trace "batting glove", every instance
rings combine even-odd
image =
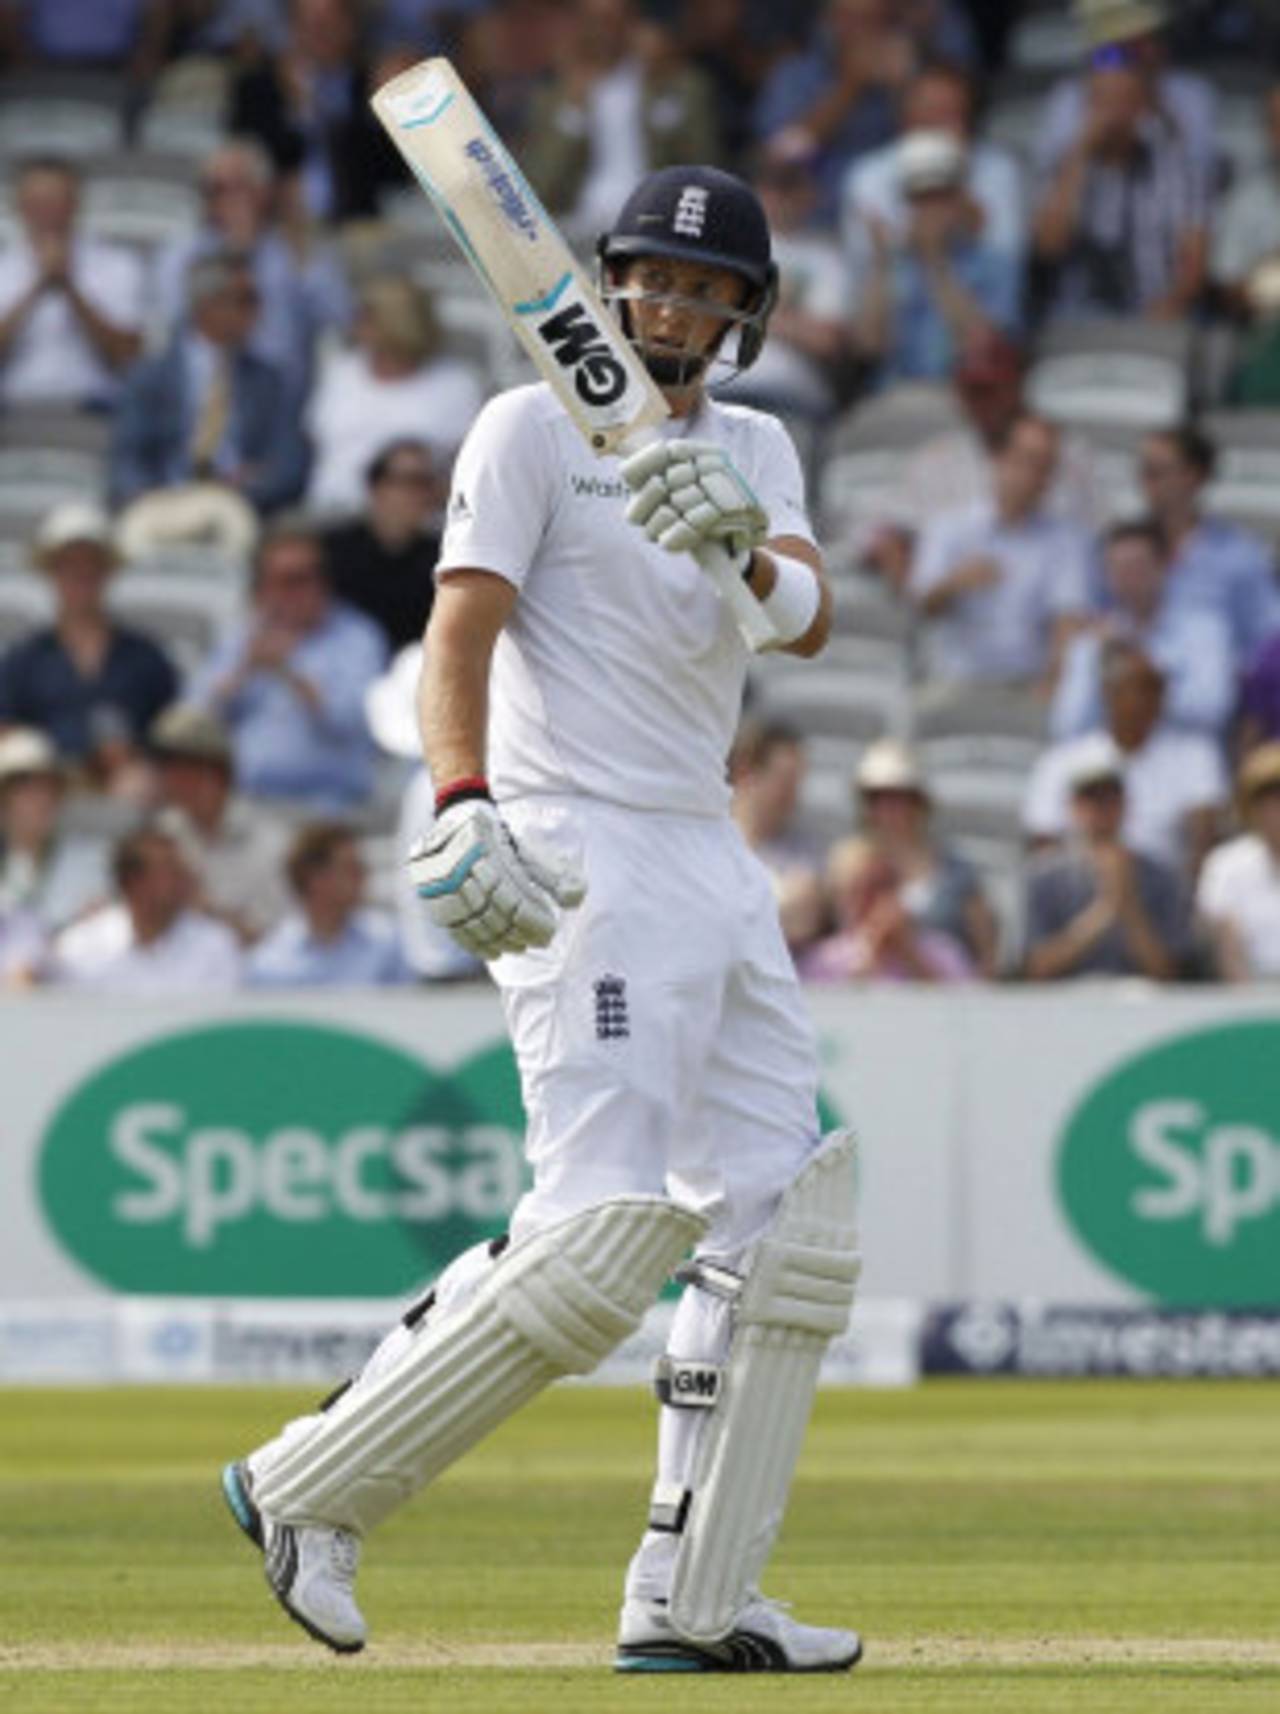
[[[408,861],[415,888],[431,915],[463,948],[484,960],[549,944],[556,931],[559,907],[575,908],[586,893],[584,877],[568,864],[543,858],[515,842],[493,803],[485,799],[469,799],[444,807],[427,834],[412,849]]]
[[[748,483],[720,446],[708,441],[686,439],[656,442],[627,458],[620,467],[622,477],[635,492],[625,511],[626,520],[642,529],[649,540],[671,553],[695,553],[708,542],[718,542],[737,558],[747,554],[767,537],[768,517]]]

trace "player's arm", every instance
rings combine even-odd
[[[425,758],[438,790],[460,779],[484,776],[490,662],[497,639],[514,609],[518,590],[505,579],[485,570],[454,571],[441,579],[424,640],[424,657],[418,703]]]
[[[800,536],[778,536],[753,550],[746,581],[756,599],[764,603],[775,591],[778,578],[778,556],[809,567],[817,580],[819,593],[818,608],[808,630],[790,642],[774,646],[774,650],[808,658],[820,653],[829,639],[832,622],[833,598],[830,585],[826,578],[821,553],[811,542]]]
[[[583,878],[567,866],[515,842],[490,795],[485,770],[489,672],[495,644],[515,605],[517,589],[503,577],[481,569],[460,569],[441,579],[426,634],[418,706],[424,749],[436,791],[434,823],[410,853],[409,865],[415,887],[433,919],[467,950],[485,959],[547,945],[555,935],[560,908],[576,907],[585,893]]]

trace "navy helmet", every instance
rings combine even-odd
[[[764,343],[767,321],[777,299],[777,269],[772,259],[769,229],[763,208],[751,187],[730,173],[709,166],[671,166],[647,175],[626,200],[611,229],[601,237],[596,250],[606,281],[614,264],[639,256],[658,256],[722,267],[745,279],[752,290],[739,320],[738,369],[746,369],[756,360]]]

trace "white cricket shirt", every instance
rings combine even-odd
[[[656,549],[623,515],[630,495],[614,458],[596,458],[549,389],[541,383],[500,394],[483,409],[458,456],[437,577],[470,567],[501,575],[521,591],[512,618],[498,640],[491,679],[488,774],[498,799],[537,794],[581,794],[636,808],[713,815],[727,810],[726,757],[738,722],[748,653],[730,614],[693,558]],[[813,540],[796,450],[778,420],[744,407],[706,402],[695,418],[665,425],[668,435],[714,440],[724,447],[770,516],[769,534]]]

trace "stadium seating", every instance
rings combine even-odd
[[[1171,427],[1185,418],[1192,400],[1190,374],[1193,351],[1193,330],[1189,324],[1132,320],[1071,322],[1049,328],[1037,343],[1034,360],[1027,379],[1027,400],[1032,409],[1065,426],[1112,425],[1140,430]]]
[[[0,650],[7,647],[33,629],[49,623],[53,614],[52,592],[43,578],[33,572],[11,571],[0,575]]]
[[[130,569],[111,582],[108,602],[115,616],[152,636],[186,672],[198,665],[222,632],[239,617],[244,607],[239,592],[225,585],[196,578],[185,579],[154,572]]]
[[[1240,410],[1212,413],[1202,424],[1218,450],[1216,475],[1208,492],[1208,509],[1227,516],[1271,520],[1280,528],[1280,412],[1257,410]]]
[[[85,184],[84,223],[87,231],[96,237],[149,251],[194,231],[200,221],[201,203],[190,160],[169,154],[135,151],[102,157],[88,166]]]
[[[0,83],[0,159],[11,160],[34,156],[54,155],[85,162],[120,149],[125,142],[125,123],[122,102],[109,84],[96,94],[88,83],[79,92],[42,94],[38,86],[42,80],[25,76]]]

